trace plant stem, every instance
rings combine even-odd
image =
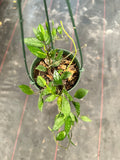
[[[63,58],[62,57],[62,62],[64,60],[71,55],[72,55],[73,51],[71,53],[70,51],[70,55],[69,53],[65,58]],[[57,61],[53,63],[48,67],[50,67],[55,64],[59,62],[60,61],[61,61],[61,60],[57,60],[59,61]]]
[[[49,66],[51,65],[51,60],[50,59],[49,52],[47,52],[47,56],[49,61]],[[49,68],[50,68],[51,67],[49,67]]]
[[[74,51],[71,51],[73,52],[69,52],[71,53],[69,54],[65,57],[63,58],[62,61],[64,60],[74,53]],[[55,64],[59,62],[60,61],[61,61],[61,60],[57,60],[59,61],[57,61],[53,63],[48,67],[50,67]],[[88,46],[86,45],[88,44],[84,44],[81,48],[81,49]]]
[[[69,68],[73,61],[76,56],[77,52],[76,44],[75,43],[73,39],[66,31],[63,26],[62,20],[61,22],[60,20],[61,26],[62,28],[65,33],[68,37],[69,38],[69,40],[70,38],[73,43],[75,49],[75,53],[73,58],[72,59],[72,60],[68,66],[66,70]]]

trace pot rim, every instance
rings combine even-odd
[[[40,89],[35,81],[33,77],[33,74],[34,66],[43,59],[36,57],[33,61],[30,68],[30,75],[33,81],[32,84],[34,84],[40,91]],[[79,69],[78,72],[79,72],[79,76],[77,81],[71,89],[67,90],[69,93],[71,91],[76,87],[80,80],[80,65],[79,61],[77,57],[75,57],[74,61],[77,65]],[[67,53],[67,54],[71,53],[69,50],[57,48],[59,50],[63,50],[64,53],[62,54]],[[70,57],[73,58],[73,54],[71,54]]]

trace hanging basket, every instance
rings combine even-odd
[[[21,0],[17,0],[18,2],[19,10],[20,24],[21,30],[22,44],[24,59],[26,70],[32,84],[34,84],[37,88],[41,90],[42,88],[42,91],[37,92],[33,90],[33,89],[26,85],[20,85],[19,87],[25,94],[30,95],[37,94],[39,95],[38,102],[38,107],[40,111],[42,111],[44,104],[44,102],[52,102],[57,99],[58,113],[57,115],[56,113],[54,124],[52,128],[48,127],[51,132],[55,135],[56,134],[55,142],[56,141],[61,141],[65,139],[67,137],[69,142],[68,147],[70,143],[74,145],[75,147],[75,145],[71,140],[72,136],[71,129],[73,125],[74,127],[75,122],[78,122],[78,116],[82,120],[87,122],[92,121],[86,116],[81,116],[80,113],[80,104],[74,99],[80,99],[84,97],[88,92],[89,91],[83,88],[78,88],[74,95],[75,96],[69,95],[68,90],[69,92],[75,88],[78,83],[80,79],[80,75],[83,67],[83,59],[81,49],[77,32],[75,25],[69,0],[66,0],[66,1],[73,26],[74,31],[76,38],[80,55],[81,62],[80,64],[77,58],[76,59],[77,49],[74,40],[68,34],[65,30],[64,27],[62,27],[67,36],[68,36],[73,43],[75,50],[74,55],[69,51],[63,49],[59,49],[55,50],[55,54],[53,52],[53,57],[51,56],[52,54],[50,54],[54,49],[52,37],[52,33],[50,27],[48,14],[46,0],[44,0],[45,12],[46,12],[47,24],[48,24],[47,28],[50,38],[50,42],[51,46],[48,48],[47,52],[44,57],[43,55],[44,51],[43,53],[38,47],[42,48],[38,44],[34,46],[33,53],[35,56],[40,57],[40,58],[36,58],[31,65],[30,74],[27,65],[25,48],[24,43],[24,38],[23,25],[21,7]],[[60,131],[60,129],[64,124],[64,130]],[[32,46],[31,40],[27,45]],[[34,52],[43,54],[42,56],[40,56]],[[44,49],[46,52],[46,48],[43,44]],[[30,47],[28,49],[32,52]],[[72,106],[71,105],[75,106],[74,107],[74,111]],[[63,51],[62,54],[59,51]],[[41,64],[44,63],[43,67]],[[48,61],[46,60],[48,57]],[[36,50],[37,47],[37,52]],[[52,60],[49,59],[51,58]],[[46,78],[48,77],[49,79]]]
[[[41,88],[37,85],[37,84],[34,77],[35,77],[35,69],[36,67],[42,59],[41,58],[38,58],[34,59],[34,60],[31,66],[30,71],[30,75],[32,79],[33,84],[39,89]],[[72,87],[73,88],[68,89],[69,92],[73,90],[76,86],[80,80],[80,64],[77,58],[75,57],[74,61],[72,62],[75,63],[78,69],[78,75],[77,79]],[[63,55],[66,56],[71,53],[70,52],[70,51],[63,49],[59,49],[59,51],[62,50],[63,51]],[[69,57],[71,59],[71,61],[74,55],[72,53]]]

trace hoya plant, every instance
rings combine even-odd
[[[37,28],[38,29],[33,28],[33,31],[35,35],[35,38],[25,38],[24,41],[26,45],[30,52],[36,56],[39,60],[39,62],[34,68],[34,80],[39,90],[37,93],[39,95],[38,102],[38,107],[41,112],[42,112],[44,104],[44,103],[48,103],[54,101],[56,101],[56,105],[58,106],[58,113],[55,117],[54,123],[52,127],[48,127],[50,131],[54,134],[56,142],[57,141],[61,141],[65,139],[67,137],[70,143],[75,144],[71,141],[72,135],[71,137],[72,126],[74,126],[78,121],[78,119],[80,119],[87,122],[92,121],[86,116],[81,115],[80,110],[80,104],[78,100],[83,98],[88,92],[89,91],[83,88],[78,89],[73,96],[70,95],[69,90],[74,86],[76,82],[76,78],[78,79],[79,74],[77,74],[77,73],[79,69],[75,63],[74,60],[76,57],[77,49],[74,41],[65,30],[62,23],[56,28],[54,26],[54,21],[52,24],[52,29],[51,34],[50,36],[48,25],[46,22],[46,27],[44,27],[40,24]],[[52,35],[53,42],[54,42],[59,39],[63,38],[63,30],[67,37],[71,39],[74,45],[75,51],[68,54],[64,54],[64,50],[60,49],[51,49],[50,40],[50,39]],[[33,91],[29,86],[25,85],[20,85],[19,87],[24,93],[29,95],[36,94],[36,91]],[[73,54],[74,52],[74,57],[73,55],[72,59],[68,57]]]

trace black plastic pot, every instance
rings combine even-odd
[[[34,79],[34,70],[36,66],[42,59],[40,58],[36,58],[33,62],[30,69],[30,75],[33,81],[33,82],[38,89],[39,89],[39,88]],[[69,90],[68,89],[69,92],[75,88],[78,83],[80,79],[80,64],[77,58],[75,57],[74,61],[78,67],[79,71],[78,69],[79,73],[79,76],[77,81],[73,87]],[[70,54],[70,51],[62,49],[57,49],[59,50],[63,50],[63,55],[67,55]],[[73,56],[72,54],[68,57],[72,59],[74,55]]]

